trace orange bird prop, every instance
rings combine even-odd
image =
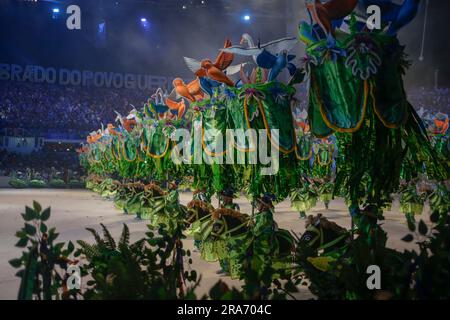
[[[201,88],[200,84],[200,80],[198,78],[194,80],[187,84],[187,87],[191,95],[193,95],[196,100],[200,100],[204,98],[204,93]]]
[[[123,122],[123,126],[124,128],[127,132],[131,132],[136,125],[137,123],[135,119],[124,119]]]
[[[102,135],[98,133],[92,133],[88,136],[87,137],[87,141],[90,145],[91,144],[95,143],[101,139]]]
[[[177,78],[173,80],[173,85],[177,94],[178,95],[189,100],[189,101],[194,102],[196,101],[195,97],[192,95],[189,89],[181,78]]]
[[[224,71],[230,66],[234,58],[234,54],[221,51],[220,52],[214,63],[209,59],[205,59],[200,61],[190,58],[184,57],[185,61],[190,70],[198,77],[208,77],[216,81],[227,84],[229,86],[234,87],[234,82],[229,78],[227,76]],[[225,41],[224,48],[232,47],[231,41],[228,39]]]
[[[334,35],[334,31],[332,27],[332,21],[342,19],[349,15],[355,8],[359,0],[331,0],[323,4],[320,0],[313,0],[307,2],[307,10],[311,13],[313,20],[323,28],[326,32]]]
[[[174,90],[176,94],[174,96],[173,92],[170,94],[169,98],[173,100],[177,100],[181,98],[184,98],[192,102],[194,102],[203,98],[204,94],[201,88],[199,79],[197,78],[186,85],[183,80],[179,78],[173,79]]]
[[[166,104],[169,109],[172,110],[177,111],[177,118],[180,119],[181,119],[184,114],[186,109],[186,104],[185,106],[184,100],[179,101],[181,102],[176,102],[168,98],[166,98],[165,101]]]
[[[109,133],[109,134],[117,136],[115,135],[118,135],[118,133],[115,129],[114,125],[110,123],[107,124],[107,129]]]
[[[447,131],[449,127],[449,119],[447,118],[444,120],[435,119],[434,122],[433,134],[445,134]]]

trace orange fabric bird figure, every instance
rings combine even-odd
[[[227,77],[224,71],[232,64],[234,58],[234,54],[221,51],[213,64],[212,60],[206,59],[199,61],[189,58],[184,58],[186,63],[191,71],[198,77],[208,77],[218,82],[225,83],[230,86],[234,87],[234,83],[231,79]],[[224,48],[232,47],[231,41],[228,39],[225,41]]]
[[[197,78],[188,84],[187,83],[187,87],[189,91],[189,92],[196,100],[200,100],[204,98],[204,93],[201,88],[200,84],[200,80]]]
[[[234,83],[231,79],[227,77],[225,73],[215,66],[212,62],[208,60],[203,60],[201,66],[201,70],[195,75],[200,76],[205,73],[206,73],[206,77],[207,76],[213,80],[223,83],[224,83],[231,87],[234,87]]]
[[[124,129],[128,132],[130,132],[132,131],[134,127],[137,123],[135,119],[124,119],[123,121],[123,125]]]
[[[187,99],[192,102],[195,102],[196,100],[191,94],[191,93],[189,90],[189,89],[181,78],[175,78],[172,83],[175,89],[177,94],[182,97]]]
[[[169,109],[177,111],[177,118],[180,119],[184,114],[186,107],[184,101],[176,102],[168,98],[166,98],[165,101],[166,104]]]
[[[234,54],[232,53],[228,53],[221,51],[217,57],[216,60],[213,65],[220,70],[224,71],[225,70],[232,64],[234,58]],[[232,42],[228,39],[226,39],[224,46],[224,48],[228,48],[232,46]],[[206,61],[213,63],[210,60],[206,59],[201,62]]]
[[[88,136],[87,137],[87,141],[90,145],[91,144],[95,143],[102,137],[101,134],[98,134],[92,135],[92,134]]]
[[[434,133],[437,134],[445,134],[447,131],[449,127],[449,120],[448,118],[444,120],[434,119],[435,129],[436,129]]]
[[[318,24],[328,33],[334,35],[334,31],[332,27],[332,21],[342,19],[349,15],[355,8],[359,0],[331,0],[323,4],[320,0],[313,0],[307,2],[307,9],[311,14],[314,21]]]
[[[114,125],[110,123],[107,124],[107,129],[110,134],[116,136],[118,135],[118,133],[115,129]]]

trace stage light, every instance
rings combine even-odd
[[[148,18],[142,17],[140,20],[142,27],[146,30],[148,30],[150,27],[149,21],[146,19]]]
[[[60,9],[58,8],[53,8],[52,11],[52,18],[54,19],[58,19],[60,14]]]
[[[251,18],[250,15],[244,15],[243,18],[245,21],[250,21]]]

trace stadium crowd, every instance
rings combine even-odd
[[[131,105],[140,107],[147,99],[151,93],[137,90],[85,87],[62,86],[49,84],[32,83],[5,81],[0,81],[0,128],[22,128],[33,131],[37,134],[45,135],[50,132],[77,133],[81,137],[85,137],[87,133],[96,128],[102,123],[112,122],[116,117],[115,111],[124,114],[132,109]]]
[[[450,88],[434,88],[420,87],[408,91],[408,98],[410,102],[414,107],[417,111],[422,108],[430,112],[435,113],[439,112],[448,113],[450,109]]]
[[[52,167],[62,170],[65,168],[75,171],[81,171],[78,158],[77,153],[57,153],[49,151],[44,151],[34,152],[25,155],[8,152],[4,150],[0,150],[0,169],[4,175],[8,175],[13,171],[24,171],[28,168],[32,168],[38,171],[44,171],[49,168]]]

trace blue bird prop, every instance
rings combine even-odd
[[[268,81],[274,81],[285,68],[287,68],[291,76],[293,76],[297,69],[295,65],[291,62],[295,57],[295,55],[288,55],[287,49],[275,55],[271,53],[264,49],[257,57],[256,62],[259,67],[266,69],[270,69],[269,75],[268,77]]]
[[[259,44],[256,46],[250,46],[246,47],[243,45],[237,45],[222,49],[220,51],[246,56],[252,56],[259,67],[266,69],[272,69],[269,75],[268,81],[274,81],[284,68],[287,68],[291,74],[295,73],[296,67],[290,62],[296,57],[292,55],[288,55],[288,51],[298,44],[298,39],[294,37],[288,37],[286,38],[278,39],[265,44]],[[253,43],[247,41],[247,43]]]
[[[203,77],[199,77],[200,85],[201,89],[211,97],[212,97],[214,93],[214,89],[219,88],[221,85],[221,83],[217,81],[213,80],[209,78]]]
[[[401,6],[399,10],[395,20],[393,20],[387,34],[394,35],[402,28],[411,22],[416,16],[419,8],[420,0],[405,0]]]
[[[382,15],[381,20],[383,24],[389,24],[389,27],[387,31],[387,35],[395,36],[399,30],[411,22],[416,16],[419,8],[420,0],[404,0],[402,4],[397,4],[390,0],[359,0],[362,5],[366,8],[371,5],[376,5],[380,7]]]
[[[163,114],[168,111],[169,108],[165,105],[161,104],[153,104],[152,102],[152,106],[155,111],[156,114]]]

